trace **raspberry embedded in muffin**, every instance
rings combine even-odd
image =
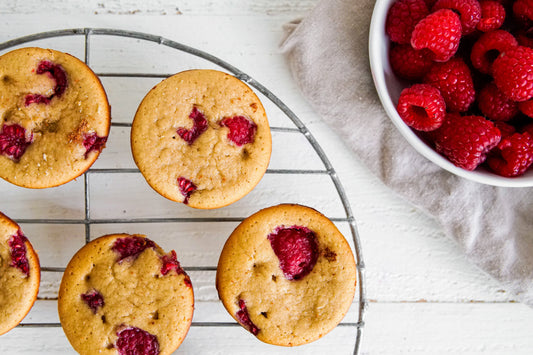
[[[224,245],[217,268],[216,285],[220,299],[228,312],[237,322],[261,341],[275,345],[290,346],[305,344],[318,339],[334,328],[343,318],[351,304],[355,293],[356,273],[354,257],[346,240],[331,221],[315,210],[304,206],[284,204],[264,209],[245,219],[233,232]]]
[[[174,251],[166,253],[153,241],[141,235],[115,234],[97,238],[79,250],[69,263],[64,273],[59,292],[58,306],[61,323],[67,337],[76,351],[82,354],[104,353],[114,348],[119,354],[170,354],[177,349],[184,339],[191,324],[194,305],[193,291],[189,277],[181,267]]]
[[[99,79],[86,64],[71,55],[54,50],[32,47],[17,49],[0,56],[0,90],[2,97],[0,104],[0,177],[19,186],[31,188],[44,188],[57,186],[66,183],[84,173],[94,162],[104,147],[109,133],[110,121],[110,110],[105,91]]]
[[[31,244],[16,223],[0,212],[0,313],[2,317],[0,324],[0,335],[6,333],[20,323],[32,307],[37,297],[40,283],[40,267],[38,258]]]
[[[139,106],[132,125],[131,136],[132,151],[135,162],[150,186],[166,198],[195,208],[208,209],[223,207],[242,198],[255,187],[266,171],[271,153],[271,135],[265,111],[259,99],[247,85],[233,76],[214,70],[189,70],[165,79],[150,91]]]

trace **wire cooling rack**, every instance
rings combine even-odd
[[[317,141],[302,122],[283,102],[264,86],[232,65],[208,53],[186,45],[154,35],[144,33],[111,29],[82,28],[59,30],[34,34],[0,43],[0,52],[36,41],[71,36],[82,40],[84,62],[91,67],[92,41],[96,36],[134,39],[139,46],[143,42],[150,42],[179,51],[214,64],[217,68],[227,71],[253,88],[265,97],[283,113],[295,127],[271,127],[272,133],[281,132],[289,134],[301,134],[311,146],[323,166],[323,169],[268,169],[266,174],[304,177],[319,175],[327,175],[337,194],[345,217],[330,217],[334,223],[347,223],[353,244],[353,250],[357,261],[358,285],[355,301],[347,317],[338,327],[355,328],[355,339],[345,339],[353,342],[353,355],[358,354],[364,322],[363,318],[366,305],[365,292],[364,264],[356,224],[346,193],[333,166]],[[96,218],[91,216],[91,195],[90,180],[98,175],[129,174],[140,174],[137,168],[99,168],[94,166],[83,175],[84,217],[79,219],[65,218],[14,218],[24,226],[39,225],[79,225],[85,228],[85,244],[91,240],[91,230],[99,225],[110,224],[119,225],[181,223],[207,223],[240,222],[247,216],[204,215],[200,211],[180,217],[152,217],[138,216],[127,218]],[[118,72],[96,72],[100,78],[145,78],[164,79],[172,74],[143,72],[138,73]],[[234,328],[239,326],[236,322],[220,321],[220,317],[214,320],[193,321],[191,329],[198,327]],[[60,322],[34,321],[30,319],[20,324],[17,328],[60,328]],[[188,273],[216,271],[216,264],[205,266],[183,266]],[[42,272],[55,274],[55,280],[61,277],[64,267],[42,265]],[[113,122],[112,127],[131,128],[131,122]],[[265,351],[272,354],[288,350],[274,347]],[[56,299],[58,295],[46,296],[39,299]],[[196,302],[196,309],[202,307],[200,302]],[[9,352],[16,353],[16,348]],[[39,349],[39,353],[47,352]],[[124,42],[124,46],[130,45]]]

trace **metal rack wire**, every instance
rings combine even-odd
[[[264,86],[246,74],[230,64],[208,53],[162,37],[144,33],[112,29],[86,28],[59,30],[39,33],[26,36],[0,43],[0,51],[30,42],[57,37],[70,36],[78,36],[84,39],[84,62],[90,66],[91,44],[91,36],[107,36],[124,37],[151,42],[177,50],[206,60],[229,72],[261,93],[284,113],[297,128],[279,127],[271,127],[272,131],[300,133],[304,135],[324,165],[324,170],[268,169],[266,174],[328,174],[339,196],[345,214],[344,218],[329,218],[335,222],[346,222],[349,226],[354,245],[354,250],[357,263],[358,283],[357,301],[358,305],[357,320],[344,322],[339,326],[356,328],[356,336],[353,354],[358,354],[364,325],[363,319],[366,306],[364,265],[356,223],[345,191],[335,170],[320,145],[300,119],[277,97]],[[139,173],[138,169],[102,169],[92,168],[83,175],[84,193],[84,219],[18,219],[18,223],[31,224],[72,224],[85,225],[85,243],[90,242],[91,226],[100,224],[139,223],[205,222],[241,222],[245,217],[204,217],[150,218],[119,219],[115,218],[103,219],[96,219],[91,217],[90,206],[91,201],[89,183],[92,175],[106,173]],[[154,78],[166,78],[171,74],[130,73],[96,73],[101,77]],[[193,322],[192,327],[235,327],[238,323],[220,322]],[[18,327],[60,327],[60,323],[32,323],[24,322]],[[216,266],[198,266],[196,267],[185,267],[186,271],[216,271]],[[42,271],[62,273],[64,268],[42,266]],[[131,123],[111,123],[115,127],[131,127]]]

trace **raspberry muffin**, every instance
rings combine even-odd
[[[330,220],[315,210],[304,206],[284,204],[264,209],[247,218],[236,228],[227,241],[222,251],[217,268],[216,285],[220,299],[231,316],[261,341],[275,345],[294,346],[308,343],[318,339],[333,329],[344,317],[354,298],[356,282],[356,265],[349,245],[344,237]]]
[[[76,351],[81,354],[143,354],[147,355],[170,354],[176,350],[185,338],[192,320],[194,304],[193,291],[190,279],[177,262],[175,250],[167,254],[156,244],[142,235],[115,234],[104,236],[94,240],[79,250],[68,264],[61,282],[58,299],[59,317],[65,334]]]
[[[32,307],[37,297],[40,283],[40,267],[38,257],[29,241],[23,234],[21,230],[17,224],[0,212],[0,335],[7,332],[19,324]]]
[[[110,109],[105,92],[97,76],[83,62],[68,54],[49,49],[33,48],[21,48],[0,56],[0,177],[16,185],[31,188],[46,188],[63,184],[82,174],[92,165],[105,145],[110,128]]]
[[[139,106],[132,125],[131,138],[133,157],[141,172],[151,187],[168,199],[186,204],[193,208],[210,209],[226,206],[243,197],[257,185],[267,169],[271,153],[271,135],[265,111],[259,99],[247,85],[233,76],[214,70],[192,70],[179,73],[161,82],[150,91]]]

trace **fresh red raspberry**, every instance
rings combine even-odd
[[[6,124],[2,126],[0,133],[0,153],[8,157],[17,163],[33,140],[33,132],[28,140],[26,136],[26,130],[21,126],[17,124],[12,124],[8,125]]]
[[[531,124],[528,124],[523,127],[522,126],[521,132],[526,132],[530,134],[530,136],[532,136],[533,138],[533,123],[529,123]]]
[[[424,83],[428,84],[438,89],[445,101],[447,110],[451,112],[466,112],[475,99],[475,92],[471,74],[469,68],[461,58],[457,57],[451,59],[447,62],[441,63],[435,63],[424,78]]]
[[[429,70],[433,63],[433,62],[425,49],[419,51],[412,48],[410,44],[403,44],[399,45],[392,45],[389,54],[390,63],[393,71],[398,77],[410,80],[420,80]]]
[[[502,139],[495,149],[491,153],[487,161],[490,168],[499,175],[507,177],[513,177],[521,175],[533,164],[533,137],[527,132],[522,133],[515,133],[508,137]]]
[[[446,109],[446,104],[439,90],[432,86],[427,84],[416,84],[408,88],[403,89],[398,102],[397,109],[399,115],[408,126],[420,131],[430,131],[434,130],[440,126],[444,120]]]
[[[492,1],[488,0],[486,1],[480,1],[481,11],[481,18],[476,27],[480,31],[484,32],[488,32],[500,28],[504,22],[506,14],[505,9],[502,4],[497,1]]]
[[[518,113],[518,107],[517,103],[507,98],[497,87],[494,83],[489,83],[479,92],[478,99],[478,106],[482,113],[488,118],[494,121],[508,121]]]
[[[99,137],[95,132],[92,133],[84,135],[84,139],[83,144],[86,150],[85,155],[84,155],[86,160],[90,152],[95,151],[100,153],[105,146],[107,140],[107,136],[101,137]]]
[[[386,25],[386,32],[389,36],[391,41],[402,44],[406,44],[410,42],[412,33],[415,26],[418,22],[429,14],[428,8],[423,0],[399,0],[394,3],[387,14]]]
[[[500,130],[502,139],[511,135],[515,133],[516,131],[515,127],[514,126],[503,121],[495,121],[494,123],[495,127],[496,127]]]
[[[518,103],[518,107],[520,111],[521,112],[526,115],[532,118],[533,118],[533,99],[531,99],[529,100]]]
[[[438,0],[435,4],[432,9],[433,12],[440,9],[449,9],[459,13],[462,26],[462,34],[467,35],[473,32],[476,28],[477,23],[481,20],[481,8],[478,0]]]
[[[411,44],[414,49],[420,50],[427,47],[433,54],[433,60],[439,62],[444,62],[449,60],[457,51],[462,34],[461,23],[458,15],[450,9],[441,9],[429,15],[417,23],[413,31],[411,39]]]
[[[526,101],[533,97],[533,49],[521,46],[517,46],[502,53],[493,63],[492,70],[495,82],[498,87],[506,96],[515,101]]]
[[[189,199],[192,193],[197,190],[197,186],[191,181],[188,179],[184,177],[180,177],[177,179],[178,187],[180,191],[180,192],[184,197],[183,204],[188,204]]]
[[[177,134],[191,146],[195,140],[203,133],[208,129],[208,123],[203,113],[196,108],[198,107],[194,107],[188,117],[193,120],[193,124],[192,128],[188,129],[184,127],[177,128]]]
[[[427,6],[428,9],[431,9],[434,5],[436,1],[437,0],[425,0],[425,2]]]
[[[512,34],[503,30],[497,30],[485,33],[473,44],[470,57],[473,66],[481,72],[486,74],[490,74],[492,65],[495,59],[503,52],[514,47],[518,46],[518,42]]]
[[[522,20],[526,20],[533,21],[533,0],[516,0],[513,5],[513,12],[517,18],[521,19]]]
[[[312,271],[318,259],[318,244],[315,233],[306,227],[300,226],[290,226],[292,227],[279,226],[271,233],[267,237],[275,254],[279,260],[279,266],[287,280],[300,280]]]
[[[241,146],[249,143],[253,143],[255,134],[257,130],[257,126],[255,122],[243,116],[235,116],[233,117],[227,117],[221,120],[218,124],[222,127],[226,127],[229,129],[229,133],[227,134],[227,138],[237,146]]]
[[[483,162],[485,161],[487,153],[499,143],[501,136],[500,131],[496,128],[492,122],[480,116],[461,116],[455,113],[449,113],[446,117],[441,127],[432,133],[436,150],[445,156],[455,165],[467,170],[473,170]]]
[[[519,45],[531,48],[533,48],[533,27],[530,27],[532,28],[519,30],[515,32],[515,35],[517,39]]]

